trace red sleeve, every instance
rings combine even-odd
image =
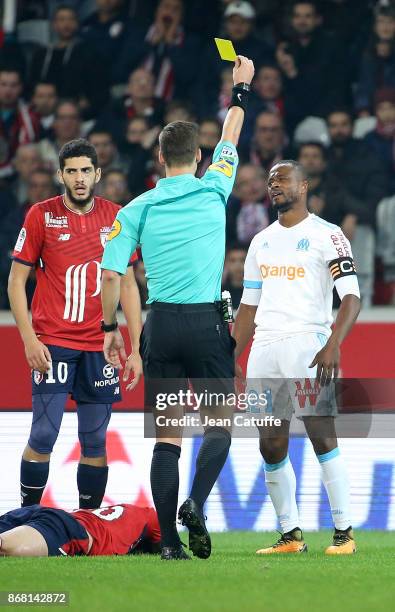
[[[44,229],[42,215],[40,208],[34,205],[29,211],[26,217],[22,228],[21,229],[12,254],[12,259],[20,263],[31,266],[35,265],[39,259],[41,253],[44,237]]]
[[[152,508],[149,508],[149,517],[147,523],[147,535],[152,542],[160,542],[161,536],[160,528],[156,511]]]

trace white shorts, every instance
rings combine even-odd
[[[327,341],[327,337],[323,334],[309,332],[282,339],[262,346],[254,342],[251,349],[247,366],[247,386],[246,390],[249,400],[248,412],[259,415],[272,415],[277,418],[290,421],[294,412],[298,419],[309,416],[336,416],[337,412],[333,382],[327,387],[321,387],[315,380],[317,367],[309,368],[311,362]]]

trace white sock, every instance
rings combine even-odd
[[[265,463],[265,482],[283,532],[284,533],[288,532],[299,526],[299,516],[296,501],[296,479],[294,471],[288,455],[284,460],[276,464],[271,464]]]
[[[345,530],[351,525],[350,510],[350,498],[349,483],[345,464],[338,448],[336,448],[331,451],[321,455],[316,455],[321,467],[321,477],[328,496],[333,521],[336,528],[341,530]]]

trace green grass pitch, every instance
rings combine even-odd
[[[0,591],[69,591],[71,603],[67,606],[49,606],[71,610],[137,612],[197,611],[202,612],[264,611],[273,612],[303,611],[310,612],[387,611],[395,609],[395,534],[382,532],[357,532],[357,555],[329,558],[322,553],[331,538],[331,532],[306,533],[305,538],[310,550],[307,554],[283,556],[258,557],[254,554],[257,547],[271,544],[278,534],[246,532],[229,533],[213,534],[213,553],[210,559],[203,561],[195,558],[188,562],[163,562],[157,557],[135,557],[22,559],[0,558]],[[21,610],[29,607],[17,606]],[[45,609],[41,605],[34,609]]]

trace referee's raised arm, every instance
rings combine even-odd
[[[237,56],[233,70],[233,80],[234,86],[232,92],[232,97],[230,106],[223,125],[221,141],[227,141],[237,146],[242,128],[248,100],[248,96],[250,89],[250,85],[254,75],[254,64],[251,60],[243,56]]]

